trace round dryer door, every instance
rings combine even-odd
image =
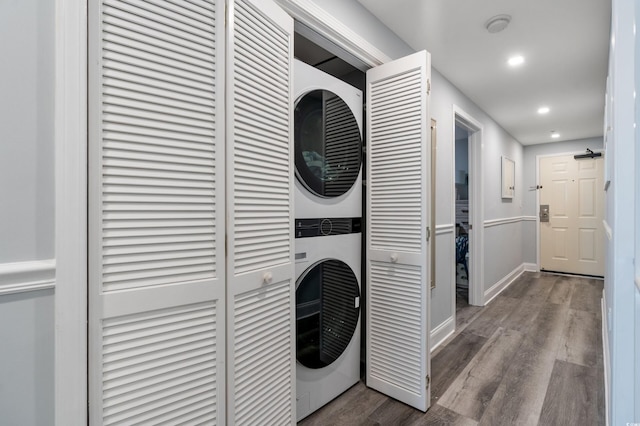
[[[353,272],[347,264],[338,260],[331,259],[317,263],[307,270],[300,278],[297,284],[296,297],[296,320],[297,360],[306,367],[313,369],[323,368],[329,365],[339,358],[349,344],[357,327],[359,316],[359,285]]]
[[[319,196],[328,198],[340,196],[350,190],[358,177],[362,160],[362,143],[360,130],[355,117],[348,105],[338,95],[326,90],[316,90],[307,93],[299,99],[295,108],[294,119],[295,158],[296,174],[301,183],[310,191]]]

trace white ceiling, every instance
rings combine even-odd
[[[601,136],[603,131],[604,97],[609,45],[610,12],[611,6],[607,0],[357,0],[415,50],[427,49],[431,54],[433,66],[513,136],[524,145]],[[510,25],[502,32],[491,34],[484,27],[488,19],[499,14],[509,14],[512,18]],[[508,57],[516,54],[525,56],[525,63],[517,68],[507,66]],[[539,115],[536,110],[545,104],[552,110],[547,115]],[[559,139],[550,139],[552,129],[560,134]]]

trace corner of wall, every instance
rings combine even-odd
[[[610,381],[611,373],[609,345],[609,325],[608,318],[606,314],[607,308],[606,297],[606,293],[603,289],[603,295],[601,301],[601,317],[602,331],[603,355],[604,373],[605,395],[605,413],[606,425],[609,426],[609,409]]]
[[[432,352],[436,349],[450,336],[455,332],[455,321],[454,314],[443,322],[434,328],[431,332],[430,339],[431,337],[431,346],[430,351]]]
[[[485,305],[489,303],[510,285],[523,273],[528,270],[527,267],[528,264],[523,263],[517,267],[496,283],[487,290],[485,292],[484,297],[485,301]]]

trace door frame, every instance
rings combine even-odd
[[[295,31],[322,47],[328,50],[332,47],[338,48],[353,65],[363,71],[393,60],[392,59],[325,10],[317,5],[313,0],[274,0],[281,7],[294,19]]]
[[[55,237],[56,283],[54,297],[54,368],[55,410],[54,421],[55,425],[84,424],[87,420],[88,399],[87,376],[87,234],[87,152],[88,145],[87,124],[88,113],[87,104],[87,41],[87,0],[55,0],[55,93],[54,98],[55,112],[54,125],[55,167]]]
[[[541,271],[541,253],[540,230],[540,219],[539,215],[540,205],[540,194],[539,190],[536,190],[536,207],[535,211],[536,223],[536,259],[537,271]],[[536,168],[535,175],[535,184],[540,185],[540,161],[542,158],[546,158],[563,156],[584,154],[584,151],[570,151],[568,152],[562,152],[547,154],[542,154],[536,155],[535,168]],[[601,149],[593,149],[593,153],[605,153],[604,149],[600,148]]]
[[[483,196],[484,180],[482,170],[483,148],[483,125],[471,115],[458,106],[454,104],[452,110],[452,135],[455,135],[455,129],[456,125],[468,131],[469,178],[471,182],[469,189],[469,217],[472,228],[469,238],[469,255],[470,259],[469,272],[469,305],[484,306],[486,302],[484,292],[484,207]],[[455,289],[456,267],[454,260],[452,264],[452,310],[455,319],[456,304]],[[454,228],[452,246],[451,259],[455,260],[455,199],[452,197],[451,215]],[[455,194],[455,166],[451,169],[452,194]],[[452,164],[455,164],[455,143],[452,143]]]

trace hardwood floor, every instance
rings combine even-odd
[[[605,425],[604,382],[602,351],[600,302],[603,284],[600,280],[562,276],[540,273],[525,273],[485,308],[459,306],[457,332],[432,354],[431,407],[426,414],[389,398],[359,383],[330,403],[302,421],[298,425],[412,425],[491,425]]]

